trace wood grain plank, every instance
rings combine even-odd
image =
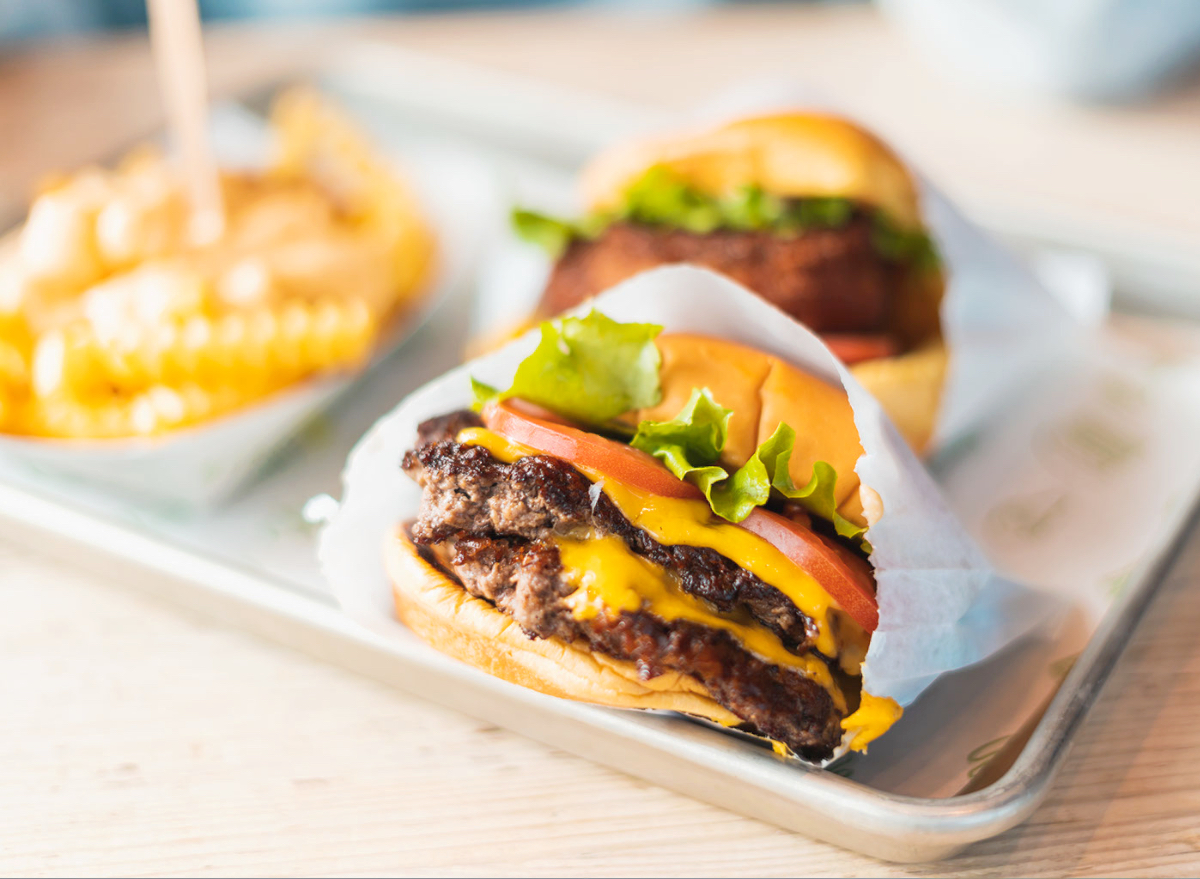
[[[945,864],[906,867],[885,865],[698,803],[397,693],[393,690],[181,612],[0,540],[0,643],[4,644],[0,723],[0,814],[5,815],[0,873],[130,875],[348,874],[641,875],[946,875],[1178,875],[1200,870],[1200,735],[1196,731],[1200,651],[1186,636],[1200,625],[1200,602],[1193,587],[1200,551],[1190,551],[1145,622],[1088,724],[1047,804],[1028,823]]]

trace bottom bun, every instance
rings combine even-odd
[[[944,342],[938,340],[917,349],[901,355],[862,362],[849,367],[851,373],[880,403],[903,437],[918,454],[924,453],[932,439],[938,416],[948,359],[948,352]]]
[[[729,727],[743,722],[711,698],[705,688],[691,677],[670,672],[642,681],[633,663],[613,659],[556,639],[531,639],[519,626],[490,603],[473,595],[425,560],[401,529],[397,529],[386,539],[385,559],[399,618],[421,639],[445,654],[506,681],[553,696],[614,707],[667,710],[698,716]]]

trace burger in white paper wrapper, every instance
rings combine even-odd
[[[513,212],[516,233],[547,250],[553,261],[541,292],[503,285],[493,310],[507,314],[496,321],[501,339],[514,317],[532,312],[532,322],[556,315],[649,268],[680,262],[706,267],[736,280],[813,330],[877,399],[915,450],[925,452],[970,427],[1047,354],[1044,341],[1062,336],[1065,314],[1039,284],[932,192],[888,145],[855,122],[820,110],[777,109],[614,146],[593,159],[581,174],[582,214],[568,221],[524,209]],[[1008,347],[1005,369],[995,369],[996,342]]]
[[[553,695],[616,707],[675,710],[769,738],[779,751],[820,763],[867,745],[890,727],[910,701],[939,674],[979,661],[1032,627],[1041,603],[1035,595],[997,578],[943,503],[936,487],[875,401],[813,333],[743,288],[705,269],[671,267],[647,272],[597,298],[576,315],[558,319],[418,390],[372,429],[349,457],[341,506],[320,537],[322,567],[345,611],[376,631],[399,638],[396,616],[431,646],[502,679]]]
[[[224,227],[217,236],[198,237],[190,224],[184,184],[167,158],[148,148],[136,151],[112,170],[93,168],[50,182],[35,200],[26,223],[0,243],[0,451],[40,467],[161,499],[208,502],[229,492],[267,455],[403,333],[426,308],[438,258],[433,225],[406,181],[368,147],[346,121],[307,91],[290,91],[277,100],[272,115],[273,156],[265,168],[221,172]],[[229,140],[231,118],[241,152],[267,153],[268,131],[227,114],[217,114],[213,136]]]

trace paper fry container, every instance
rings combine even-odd
[[[45,473],[112,489],[144,499],[199,506],[219,501],[243,483],[280,445],[348,386],[351,380],[343,378],[310,382],[281,392],[244,411],[157,437],[121,439],[81,440],[0,436],[0,455]]]
[[[668,332],[708,334],[762,350],[846,388],[864,451],[856,468],[863,484],[878,492],[885,512],[869,533],[878,587],[880,618],[863,671],[866,690],[908,704],[939,675],[978,662],[1030,630],[1047,611],[1047,598],[997,576],[944,502],[935,484],[874,400],[811,332],[739,285],[706,270],[683,266],[662,268],[637,276],[597,298],[591,305],[616,320],[658,323]],[[388,638],[413,638],[395,618],[390,583],[383,564],[384,540],[398,523],[416,516],[421,492],[398,468],[403,453],[415,443],[417,425],[423,420],[470,404],[469,377],[506,387],[517,365],[536,346],[536,333],[528,333],[498,351],[462,366],[413,393],[369,431],[352,452],[343,476],[344,494],[338,512],[321,533],[319,552],[323,571],[343,608],[362,625]]]
[[[424,213],[434,230],[438,246],[429,282],[381,338],[375,357],[362,373],[310,378],[221,417],[157,436],[105,439],[56,439],[0,434],[0,454],[8,460],[69,481],[79,481],[140,499],[199,507],[219,502],[252,476],[260,466],[296,432],[353,385],[356,379],[388,356],[426,322],[453,291],[464,289],[484,241],[484,225],[492,216],[493,183],[482,166],[462,156],[405,156],[400,170],[416,190]]]

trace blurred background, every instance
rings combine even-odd
[[[1200,51],[1200,3],[1195,0],[881,0],[880,7],[915,41],[954,69],[993,87],[1088,100],[1129,100],[1147,95],[1193,67]],[[300,20],[324,17],[411,13],[420,14],[526,8],[571,7],[607,8],[642,13],[681,12],[715,6],[742,5],[733,0],[590,0],[584,3],[567,0],[201,0],[202,15],[209,21],[255,19]],[[0,45],[144,26],[147,19],[143,0],[5,0],[0,5]]]
[[[741,91],[762,95],[772,87],[794,88],[873,126],[961,203],[997,226],[1076,230],[1091,241],[1100,233],[1134,249],[1194,253],[1200,237],[1200,173],[1200,0],[777,0],[773,3],[720,0],[201,0],[210,91],[215,98],[240,95],[371,45],[415,52],[619,102],[614,118],[632,106],[649,113],[693,113]],[[16,219],[42,175],[112,154],[162,125],[162,106],[147,39],[145,0],[0,0],[0,120],[20,138],[0,138],[0,219]],[[604,125],[592,103],[589,118],[545,121],[581,141]],[[380,82],[383,90],[421,90],[419,81]]]

